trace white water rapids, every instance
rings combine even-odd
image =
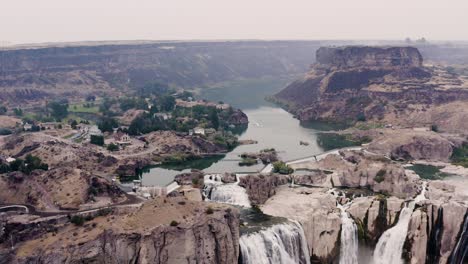
[[[310,258],[307,244],[302,226],[296,222],[291,222],[289,223],[279,224],[257,232],[243,235],[240,238],[240,245],[242,260],[243,264],[310,264]]]
[[[416,203],[420,201],[425,200],[425,195],[427,182],[423,182],[422,189],[421,193],[412,201],[410,202],[401,210],[398,222],[395,226],[385,231],[380,238],[378,242],[374,251],[373,258],[373,264],[403,264],[402,256],[402,252],[405,240],[407,235],[408,227],[411,217],[413,211]]]
[[[205,186],[204,190],[206,198],[212,201],[221,203],[225,203],[242,206],[247,208],[251,207],[250,201],[247,194],[246,190],[242,187],[238,185],[240,180],[239,181],[239,176],[236,176],[237,181],[234,183],[222,183],[220,175],[206,175],[204,179]]]

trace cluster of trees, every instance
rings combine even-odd
[[[47,164],[42,162],[42,161],[39,157],[28,154],[25,158],[24,160],[19,158],[12,162],[8,164],[0,164],[0,173],[4,173],[14,171],[20,171],[26,174],[30,174],[33,171],[38,169],[43,170],[48,170],[48,166]]]
[[[98,123],[98,128],[103,132],[113,132],[113,129],[119,127],[119,124],[117,120],[113,118],[109,117],[103,117]]]
[[[153,131],[163,130],[167,130],[168,128],[165,122],[158,117],[154,116],[150,113],[146,113],[139,116],[132,121],[129,127],[128,132],[130,135],[136,135],[149,133]]]
[[[50,102],[47,104],[47,108],[50,114],[56,121],[60,122],[60,121],[68,116],[68,101],[66,100],[61,100],[57,101],[54,101]]]
[[[13,111],[16,116],[22,116],[23,114],[23,110],[20,108],[14,108]]]
[[[93,144],[100,146],[103,146],[104,144],[104,137],[99,135],[91,135],[90,138],[90,143]]]
[[[451,157],[452,162],[458,165],[468,168],[468,143],[463,143],[462,146],[454,148],[453,153]]]

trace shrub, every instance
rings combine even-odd
[[[72,223],[77,226],[82,226],[84,224],[85,220],[82,216],[76,215],[75,215],[70,219],[71,223]]]
[[[207,213],[205,214],[213,214],[214,212],[214,210],[210,207],[208,207],[205,212]]]
[[[199,183],[199,179],[197,178],[192,178],[192,185],[197,186]]]
[[[384,181],[385,180],[385,176],[387,172],[386,171],[385,169],[382,169],[378,171],[374,179],[376,182],[380,183]]]
[[[177,221],[173,220],[172,220],[170,224],[170,226],[178,226],[179,223]]]
[[[291,174],[294,170],[285,163],[282,161],[278,161],[273,163],[273,172],[283,174]]]
[[[117,151],[119,150],[119,146],[113,143],[112,143],[107,146],[107,150],[112,151]]]
[[[102,136],[95,135],[91,135],[90,139],[90,143],[101,146],[105,145],[104,144],[104,137]]]
[[[431,130],[434,132],[438,132],[438,126],[434,124],[432,125],[431,126]]]

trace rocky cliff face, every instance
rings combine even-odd
[[[364,188],[387,195],[391,195],[403,198],[414,197],[419,191],[418,187],[419,183],[419,176],[406,170],[399,164],[381,155],[370,154],[363,151],[341,151],[337,154],[331,154],[322,159],[318,162],[312,162],[296,163],[291,166],[295,169],[304,169],[328,171],[328,175],[321,172],[313,172],[309,175],[301,175],[295,176],[297,183],[314,186],[327,187]]]
[[[239,186],[244,187],[246,190],[250,200],[252,204],[259,205],[265,203],[266,200],[276,194],[276,188],[281,185],[288,183],[288,176],[282,175],[249,175],[240,178]]]
[[[405,258],[411,263],[463,263],[461,262],[450,262],[450,260],[460,258],[457,255],[456,247],[459,241],[463,240],[463,230],[468,208],[459,203],[453,202],[442,203],[438,201],[428,201],[422,207],[415,210],[411,218],[407,238],[405,245]]]
[[[0,100],[15,100],[37,99],[52,93],[57,93],[70,95],[100,91],[105,92],[113,88],[127,88],[132,89],[153,82],[168,83],[181,87],[192,87],[241,78],[258,78],[264,76],[273,76],[303,73],[314,59],[313,54],[319,46],[319,42],[253,41],[241,41],[239,42],[189,42],[125,44],[117,43],[112,44],[80,45],[64,47],[45,47],[25,49],[0,50],[2,69],[0,73]]]
[[[46,234],[40,238],[30,240],[19,245],[12,251],[8,252],[9,246],[2,247],[1,263],[175,263],[221,263],[226,264],[237,263],[239,252],[239,214],[236,209],[218,205],[212,205],[212,213],[206,213],[207,206],[200,203],[189,202],[179,198],[168,198],[146,203],[141,209],[131,214],[113,215],[104,218],[99,217],[88,222],[83,227],[69,225],[53,233]]]
[[[468,102],[468,90],[463,80],[456,75],[450,75],[437,68],[427,68],[422,65],[423,59],[417,48],[407,47],[382,47],[348,46],[350,47],[321,48],[316,52],[317,62],[304,77],[292,83],[279,93],[274,96],[276,100],[287,107],[301,120],[329,120],[345,122],[352,122],[358,120],[377,120],[408,125],[420,125],[441,124],[441,128],[448,130],[456,130],[463,126],[457,122],[450,124],[445,123],[429,114],[432,108],[439,107],[437,113],[450,111],[451,115],[446,118],[459,115],[452,112],[447,104],[456,101]],[[413,118],[416,114],[420,118]],[[468,116],[464,111],[464,116]]]
[[[307,242],[312,263],[332,263],[339,254],[339,237],[341,226],[341,222],[339,210],[336,207],[335,199],[331,194],[327,194],[324,190],[303,188],[290,188],[286,186],[282,186],[278,190],[277,194],[271,198],[261,207],[263,212],[271,215],[289,218],[298,221],[302,224]]]
[[[415,131],[410,129],[402,130],[383,130],[367,147],[367,149],[372,152],[382,154],[395,160],[427,160],[448,162],[452,154],[454,143],[437,133],[428,131]]]
[[[339,47],[335,48],[327,47],[322,47],[317,50],[316,57],[317,62],[323,65],[340,68],[361,67],[393,67],[397,66],[412,67],[422,67],[423,58],[417,49],[412,47],[368,47],[349,46],[347,47]]]

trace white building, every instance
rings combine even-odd
[[[194,127],[193,133],[199,135],[205,135],[205,129],[200,127],[196,127],[195,129]]]
[[[24,123],[26,124],[23,124],[23,129],[26,131],[31,131],[32,129],[32,125],[28,123]]]

